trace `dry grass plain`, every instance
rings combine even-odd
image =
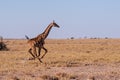
[[[62,40],[47,39],[46,42],[45,46],[48,50],[48,52],[44,58],[42,59],[43,63],[40,63],[37,59],[35,60],[30,60],[28,59],[32,56],[27,52],[28,50],[27,40],[22,40],[8,39],[3,41],[5,42],[5,43],[10,50],[8,51],[0,51],[0,80],[120,80],[120,39],[86,39],[64,40],[60,39]],[[44,54],[44,51],[42,51],[41,56],[43,52]]]

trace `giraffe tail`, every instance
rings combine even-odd
[[[25,36],[27,40],[28,39],[29,41],[29,38],[26,34]]]

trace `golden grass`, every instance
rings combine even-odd
[[[52,42],[51,40],[48,40],[46,46],[48,48],[49,52],[44,60],[45,61],[48,63],[52,63],[60,65],[63,64],[67,65],[68,64],[72,65],[76,64],[87,63],[116,63],[120,62],[120,40],[118,39],[97,39],[93,40],[89,39],[84,39],[80,40],[56,40]]]
[[[4,40],[4,41],[7,45],[7,47],[11,50],[7,51],[0,51],[0,79],[7,80],[8,80],[8,78],[15,80],[19,79],[22,80],[34,80],[48,78],[56,78],[56,79],[58,78],[62,80],[64,77],[60,77],[64,74],[62,73],[57,73],[55,74],[56,76],[51,75],[50,72],[47,72],[43,73],[43,72],[47,70],[48,71],[52,68],[50,67],[77,67],[93,65],[108,64],[119,64],[120,62],[120,39],[87,39],[69,40],[57,40],[48,39],[46,42],[45,46],[48,50],[48,52],[44,58],[41,60],[45,63],[40,63],[37,59],[35,60],[29,60],[28,61],[29,57],[33,57],[27,52],[28,50],[28,45],[26,44],[27,40]],[[65,76],[66,80],[68,80],[71,78],[75,78],[76,75],[65,73],[67,77],[66,78]],[[43,49],[41,55],[44,53]],[[38,72],[41,75],[37,75]],[[118,72],[117,74],[119,74]],[[6,77],[7,75],[7,79]]]

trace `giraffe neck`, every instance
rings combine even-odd
[[[50,31],[53,26],[52,22],[51,24],[48,25],[48,26],[43,33],[38,35],[36,38],[36,42],[38,42],[42,40],[45,40],[47,37]]]
[[[50,24],[48,26],[42,34],[44,35],[44,39],[47,37],[50,31],[53,26],[54,25]]]

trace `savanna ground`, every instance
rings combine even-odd
[[[30,57],[33,57],[28,53],[28,49],[27,40],[19,40],[7,39],[9,40],[4,40],[5,43],[10,50],[8,51],[0,51],[0,80],[120,80],[120,39],[87,39],[65,40],[61,40],[47,39],[46,42],[45,46],[48,50],[48,52],[44,58],[42,59],[43,63],[40,63],[39,60],[29,60]],[[41,55],[45,52],[43,51],[42,50]]]

